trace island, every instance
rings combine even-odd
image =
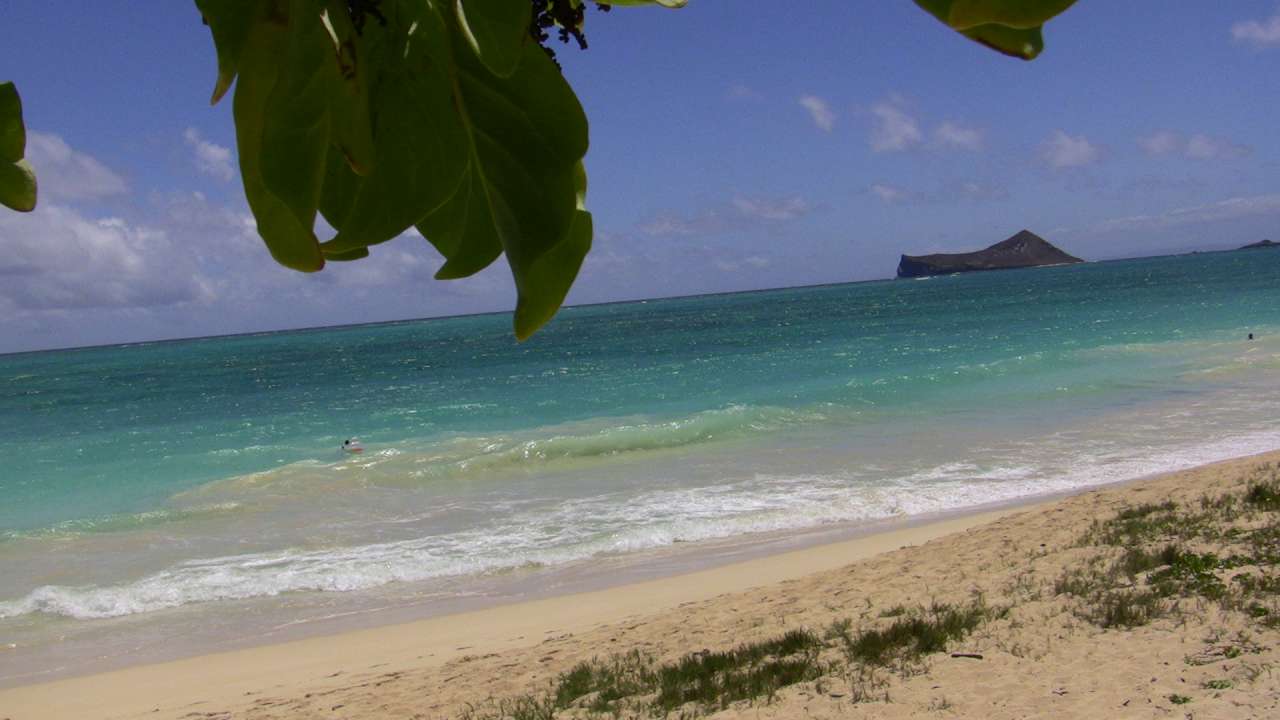
[[[897,271],[897,278],[915,278],[964,272],[1031,267],[1080,263],[1084,261],[1063,251],[1029,230],[1024,229],[1007,239],[977,252],[950,254],[936,254],[916,256],[902,255]]]
[[[1264,239],[1264,240],[1246,245],[1237,249],[1242,250],[1270,248],[1280,247],[1280,243],[1274,242],[1268,239]]]

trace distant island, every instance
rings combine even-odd
[[[1253,243],[1243,246],[1237,249],[1244,250],[1280,247],[1280,243],[1274,242],[1268,239],[1265,239],[1259,242]]]
[[[1081,259],[1066,253],[1034,233],[1024,229],[1011,237],[980,251],[954,254],[936,254],[917,256],[902,255],[897,271],[898,278],[913,278],[964,272],[1032,267],[1050,265],[1081,263]]]

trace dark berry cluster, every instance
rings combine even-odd
[[[541,45],[548,56],[555,60],[555,51],[547,44],[550,38],[548,30],[558,27],[558,36],[560,41],[567,44],[571,36],[582,50],[589,46],[582,30],[584,19],[585,3],[576,4],[570,0],[532,0],[532,16],[530,30],[531,36]],[[607,12],[612,7],[604,2],[596,2],[598,9]]]
[[[378,7],[383,0],[347,0],[348,11],[357,34],[362,34],[366,19],[366,15],[370,15],[377,19],[380,25],[386,26],[387,20]]]

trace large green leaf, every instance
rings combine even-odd
[[[573,280],[581,260],[563,265],[590,242],[590,221],[578,217],[579,164],[587,149],[587,122],[577,98],[554,64],[537,45],[527,44],[516,72],[507,79],[490,74],[471,52],[455,52],[458,101],[472,141],[475,178],[484,194],[496,233],[511,266],[519,296],[515,321],[517,338],[524,339],[554,314],[568,289],[563,279]],[[564,273],[549,267],[558,262]]]
[[[456,0],[458,21],[465,38],[487,68],[493,73],[501,77],[508,77],[515,72],[523,53],[523,46],[530,43],[531,3],[526,0]]]
[[[0,83],[0,204],[20,212],[28,212],[34,209],[37,201],[37,186],[35,174],[29,163],[24,159],[26,138],[20,97],[13,82]]]
[[[982,25],[992,24],[1025,29],[1038,28],[1051,19],[1069,8],[1076,0],[951,0],[947,23],[958,31]]]
[[[325,253],[342,253],[390,240],[445,203],[457,190],[470,161],[470,142],[455,100],[454,86],[448,70],[456,53],[451,52],[454,38],[449,38],[445,17],[435,4],[422,0],[396,0],[379,6],[388,20],[385,27],[371,23],[365,26],[366,56],[371,79],[370,102],[373,109],[373,134],[375,141],[374,173],[355,182],[354,198],[342,218],[325,214],[339,234],[324,246]]]
[[[26,140],[26,133],[22,113],[21,100],[13,82],[0,83],[0,162],[16,162],[24,157]]]
[[[339,78],[329,37],[320,21],[318,8],[313,0],[290,0],[284,48],[276,80],[266,100],[260,152],[261,179],[265,188],[290,210],[299,227],[313,228],[330,142],[330,97]]]
[[[1042,25],[1074,4],[1075,0],[913,0],[920,6],[945,24],[969,38],[1007,55],[1028,60],[1033,59],[1043,50]]]
[[[992,24],[987,24],[966,29],[960,32],[969,38],[1003,54],[1030,61],[1040,54],[1044,45],[1040,27],[1025,29]]]
[[[14,210],[21,212],[28,212],[34,209],[37,201],[37,186],[35,174],[29,163],[25,159],[12,163],[0,160],[0,203]]]
[[[320,18],[332,44],[333,61],[331,78],[336,85],[330,95],[331,131],[332,141],[355,172],[364,175],[371,173],[375,163],[375,156],[370,109],[369,87],[371,76],[367,46],[361,33],[356,31],[348,13],[346,0],[328,0]]]
[[[268,108],[289,49],[291,20],[285,0],[262,0],[248,16],[223,18],[228,22],[249,22],[243,51],[240,56],[233,106],[240,168],[247,199],[256,220],[259,233],[274,258],[284,266],[303,271],[315,271],[323,268],[324,260],[310,223],[304,221],[292,207],[269,189],[264,179],[262,163]],[[215,16],[206,15],[216,35]],[[268,156],[279,149],[271,147]]]
[[[248,20],[258,15],[262,7],[262,0],[195,0],[196,5],[210,29],[217,53],[218,75],[211,98],[211,104],[216,104],[231,86],[236,75],[252,24]]]
[[[440,208],[417,223],[418,229],[447,260],[434,276],[438,279],[455,279],[469,276],[485,268],[500,256],[503,249],[479,173],[470,168],[454,196]]]

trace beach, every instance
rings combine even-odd
[[[884,624],[894,608],[967,604],[975,598],[1003,613],[912,666],[885,667],[868,688],[851,686],[847,670],[782,687],[772,696],[699,712],[717,717],[935,717],[939,712],[962,717],[1167,717],[1185,703],[1196,717],[1268,717],[1280,710],[1280,679],[1272,671],[1280,657],[1280,628],[1250,615],[1195,598],[1182,598],[1180,610],[1138,626],[1103,628],[1085,618],[1075,598],[1052,590],[1056,581],[1089,563],[1079,538],[1124,509],[1170,503],[1191,508],[1275,477],[1279,451],[1080,493],[1063,499],[882,532],[867,537],[648,582],[410,623],[206,656],[0,691],[0,716],[14,720],[45,718],[413,718],[488,717],[503,699],[536,693],[582,661],[640,652],[660,663],[701,652],[725,650],[799,629],[818,631],[846,618],[854,626]],[[1261,606],[1280,614],[1274,593]],[[1247,521],[1260,528],[1271,512]],[[951,657],[953,651],[981,657]]]
[[[809,576],[906,545],[931,547],[945,533],[1089,490],[1278,449],[1280,309],[1272,300],[1280,255],[1217,253],[930,278],[925,281],[873,282],[571,308],[533,341],[516,346],[504,316],[477,316],[0,356],[0,432],[21,446],[0,481],[0,691],[124,676],[169,663],[197,663],[198,671],[156,680],[105,680],[152,707],[179,708],[210,686],[260,693],[263,656],[286,685],[362,675],[374,664],[455,661],[483,647],[523,648],[536,638],[586,634],[622,619]],[[946,576],[915,588],[897,615],[925,628],[923,617],[996,627],[996,603],[979,607]],[[855,664],[804,634],[794,637],[809,659],[775,658],[769,666],[817,682],[816,669]],[[657,644],[624,671],[643,690],[665,663],[691,648]],[[525,693],[511,678],[465,703]],[[556,661],[527,666],[545,684],[565,669]],[[839,629],[807,615],[795,618],[823,638]],[[59,703],[101,694],[78,689],[58,694]],[[1164,579],[1158,606],[1183,592]],[[722,628],[696,650],[724,648]],[[342,442],[354,436],[365,452],[343,453]],[[431,713],[457,714],[447,702]]]

